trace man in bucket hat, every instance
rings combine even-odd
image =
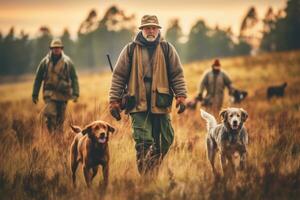
[[[169,114],[171,111],[173,96],[176,98],[176,106],[178,109],[178,113],[182,113],[185,108],[185,100],[187,96],[186,84],[184,78],[182,66],[178,55],[174,47],[163,39],[160,33],[161,27],[156,16],[152,15],[144,15],[141,20],[140,30],[135,37],[134,41],[125,46],[119,57],[114,70],[109,95],[110,109],[111,113],[116,119],[120,119],[122,93],[126,87],[130,98],[128,104],[132,106],[125,107],[127,113],[130,113],[137,158],[137,166],[140,174],[146,174],[157,168],[168,151],[173,141],[174,133],[171,123]]]
[[[38,101],[39,91],[43,81],[43,98],[45,102],[44,117],[45,117],[48,130],[50,133],[63,131],[63,124],[65,116],[65,112],[68,100],[73,99],[75,103],[79,95],[79,88],[77,76],[76,71],[73,64],[71,60],[68,56],[64,54],[63,49],[63,45],[60,39],[53,39],[50,44],[50,51],[42,60],[39,65],[37,70],[33,88],[32,96],[32,100],[35,105]]]
[[[202,105],[208,108],[211,112],[216,113],[218,113],[222,107],[224,95],[224,90],[226,86],[229,90],[229,94],[233,93],[232,83],[230,79],[227,74],[223,71],[221,70],[221,66],[220,62],[217,58],[212,65],[212,70],[205,73],[202,79],[200,86],[199,93],[196,99],[202,101]],[[203,93],[206,89],[206,95],[203,99]]]

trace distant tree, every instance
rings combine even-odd
[[[115,6],[111,6],[105,13],[102,19],[99,20],[96,24],[95,29],[91,30],[90,32],[86,31],[83,33],[79,32],[78,36],[77,49],[78,47],[77,57],[84,57],[84,59],[81,59],[81,65],[92,67],[98,66],[102,66],[107,65],[106,55],[108,52],[111,56],[113,62],[115,62],[119,53],[124,45],[130,41],[133,35],[133,31],[134,15],[129,16],[125,15],[124,11]],[[89,14],[94,17],[97,15],[93,14],[93,15]]]
[[[96,31],[96,35],[101,43],[102,49],[98,48],[97,50],[101,56],[98,56],[98,61],[102,66],[107,64],[107,60],[103,59],[108,52],[111,56],[112,62],[115,63],[118,56],[123,47],[133,38],[135,27],[135,15],[126,15],[124,11],[115,6],[111,6],[106,12],[104,16],[99,23],[99,27]]]
[[[29,72],[31,67],[30,65],[31,63],[31,55],[27,52],[30,52],[32,48],[31,49],[31,44],[29,40],[29,35],[27,34],[22,30],[19,38],[17,38],[16,42],[15,57],[16,61],[15,66],[16,70],[15,74],[21,74],[27,72]]]
[[[188,48],[188,52],[186,54],[187,61],[192,61],[206,58],[210,57],[210,49],[211,51],[209,33],[211,30],[210,28],[206,26],[205,22],[202,20],[198,20],[194,26],[193,25],[189,34],[188,41],[186,44],[187,46],[185,47],[186,51]]]
[[[268,7],[270,8],[268,9],[263,20],[263,32],[266,33],[270,32],[271,30],[275,28],[275,24],[277,17],[275,13],[274,12],[272,7]]]
[[[267,23],[266,24],[270,30],[264,31],[263,36],[261,43],[261,49],[267,51],[273,51],[271,50],[280,51],[291,50],[300,48],[300,37],[299,39],[300,31],[300,0],[288,0],[286,8],[284,9],[284,13],[281,11],[279,11],[275,18],[276,18],[275,22],[271,21],[271,25]],[[267,18],[265,22],[270,22]]]
[[[245,42],[252,45],[256,49],[259,45],[261,37],[260,26],[260,21],[257,14],[255,7],[250,7],[243,20],[241,24],[239,38],[240,38]]]
[[[213,31],[210,40],[210,44],[211,50],[210,55],[213,57],[228,56],[232,55],[234,46],[234,44],[231,38],[231,30],[221,30],[217,25],[216,27]]]
[[[73,58],[74,55],[75,57],[75,44],[73,40],[72,40],[69,32],[68,29],[64,29],[63,33],[61,37],[62,43],[63,41],[64,48],[64,52],[72,58]]]
[[[120,9],[116,6],[111,6],[106,12],[102,19],[100,20],[99,25],[100,29],[101,27],[105,27],[108,29],[106,30],[111,30],[118,31],[123,29],[132,30],[136,27],[134,25],[135,15],[126,15],[124,11]]]
[[[176,49],[178,53],[181,58],[182,61],[186,60],[185,59],[185,55],[183,55],[184,46],[183,45],[180,41],[180,40],[182,37],[183,36],[182,29],[179,24],[179,20],[177,19],[173,19],[171,20],[170,20],[169,24],[166,30],[165,36],[166,40],[172,44]]]
[[[98,25],[97,20],[97,14],[96,10],[92,9],[89,13],[87,17],[81,24],[78,31],[79,34],[83,34],[88,33],[96,29]]]
[[[8,33],[3,39],[2,45],[2,49],[0,71],[1,74],[11,74],[14,69],[14,59],[15,41],[15,31],[14,27],[11,27]]]
[[[34,71],[41,60],[49,51],[49,46],[51,41],[53,37],[49,28],[45,26],[41,26],[38,33],[39,36],[35,39],[33,41],[33,47],[32,68]]]
[[[300,47],[300,37],[299,39],[300,33],[300,1],[298,0],[288,0],[286,10],[285,8],[286,17],[281,20],[279,20],[278,29],[280,29],[282,33],[283,31],[282,38],[279,39],[284,39],[285,37],[286,42],[285,44],[279,43],[282,44],[278,46],[278,50],[286,50],[299,49]],[[279,24],[281,23],[282,25]]]
[[[3,46],[3,36],[1,30],[0,32],[0,55],[3,55],[3,49],[4,51]],[[2,64],[2,63],[0,60],[0,68]],[[0,71],[0,73],[1,73],[1,72]]]
[[[166,40],[172,43],[175,47],[179,47],[180,42],[180,38],[183,36],[182,29],[179,24],[179,20],[178,19],[175,19],[171,20],[168,27],[167,27],[165,36]]]
[[[234,45],[233,55],[249,55],[251,53],[252,47],[248,42],[243,39],[244,38],[239,37],[238,43]]]
[[[95,56],[94,46],[96,45],[100,45],[97,43],[93,43],[93,39],[92,38],[94,34],[92,33],[97,29],[98,25],[97,17],[97,13],[93,8],[89,13],[87,17],[81,24],[78,31],[78,39],[76,47],[76,56],[75,60],[78,65],[83,67],[87,67],[87,66],[91,67],[95,67],[96,65],[95,59],[96,55]]]
[[[267,51],[271,51],[275,50],[276,46],[275,45],[275,34],[272,33],[276,26],[276,22],[278,18],[271,7],[267,10],[267,11],[263,20],[263,37],[261,41],[260,48]]]
[[[30,65],[30,60],[31,58],[29,53],[30,51],[30,43],[28,39],[28,34],[25,34],[22,30],[19,36],[17,36],[16,37],[14,28],[12,27],[6,37],[2,38],[0,42],[0,52],[2,57],[0,63],[0,74],[19,74],[24,73],[29,71]]]
[[[252,28],[259,22],[257,14],[255,7],[250,7],[250,8],[246,14],[241,24],[240,31],[240,36],[243,37],[247,37],[248,33],[248,31]]]

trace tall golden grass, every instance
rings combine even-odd
[[[223,107],[232,106],[241,107],[248,111],[249,118],[246,124],[249,133],[248,164],[245,171],[237,173],[236,177],[214,180],[206,155],[205,144],[205,123],[199,116],[199,106],[196,111],[187,111],[181,115],[177,115],[174,109],[171,115],[176,138],[160,169],[158,177],[152,180],[145,180],[140,177],[136,169],[134,142],[131,136],[130,121],[128,116],[122,115],[122,122],[117,122],[109,115],[107,99],[112,74],[79,74],[81,96],[78,103],[69,102],[66,123],[71,123],[82,126],[96,119],[108,121],[117,128],[117,132],[110,138],[110,183],[106,192],[100,192],[99,183],[102,179],[101,173],[94,179],[92,189],[86,188],[81,168],[77,171],[79,184],[76,190],[72,188],[69,164],[69,148],[74,135],[67,126],[64,134],[52,136],[46,133],[42,117],[43,102],[35,106],[31,101],[32,78],[18,83],[0,84],[0,199],[156,199],[298,199],[300,194],[300,111],[300,52],[271,53],[253,57],[243,57],[229,58],[221,60],[223,68],[231,77],[236,88],[248,90],[249,96],[239,105],[231,105],[227,94]],[[197,87],[204,71],[210,68],[211,60],[191,63],[185,66],[185,74],[191,99],[197,92]],[[268,85],[280,84],[285,81],[289,84],[286,89],[286,97],[266,100],[266,89]],[[217,166],[220,171],[219,160]]]

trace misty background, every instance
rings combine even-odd
[[[211,27],[206,23],[205,19],[201,19],[195,22],[191,28],[187,36],[183,35],[182,27],[180,25],[180,20],[175,18],[169,21],[168,26],[164,28],[164,38],[175,46],[183,63],[205,59],[244,55],[257,54],[262,52],[281,51],[286,51],[300,48],[300,0],[288,0],[283,8],[275,12],[272,7],[267,8],[263,19],[259,18],[255,7],[249,7],[245,12],[238,34],[234,34],[230,26],[225,29],[218,26]],[[68,29],[62,30],[61,38],[64,44],[64,51],[74,62],[77,69],[84,70],[109,70],[106,54],[110,54],[114,64],[121,50],[127,43],[131,41],[138,30],[135,15],[129,14],[119,6],[111,6],[106,10],[104,15],[101,18],[95,9],[90,10],[87,15],[78,26],[77,37],[73,40]],[[15,75],[27,73],[34,73],[38,64],[49,50],[49,45],[54,36],[50,28],[46,26],[41,26],[36,37],[31,38],[27,32],[16,33],[15,28],[11,27],[10,31],[5,35],[0,32],[0,75]]]

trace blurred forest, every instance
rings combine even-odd
[[[243,55],[247,55],[254,52],[269,51],[282,51],[300,49],[300,0],[288,0],[285,8],[276,12],[271,7],[267,10],[263,20],[258,17],[255,7],[251,7],[246,13],[242,21],[239,36],[233,34],[230,27],[225,30],[220,29],[218,26],[212,28],[207,25],[204,20],[198,20],[192,27],[186,39],[182,40],[183,36],[179,19],[172,19],[166,29],[164,37],[175,46],[181,58],[183,63],[216,57],[225,57]],[[115,6],[111,6],[106,12],[104,16],[100,19],[95,10],[91,10],[83,21],[79,26],[76,41],[72,40],[67,29],[63,30],[61,37],[65,47],[64,48],[65,53],[71,57],[77,68],[82,69],[95,70],[107,70],[107,61],[105,55],[109,53],[114,64],[124,45],[132,40],[137,29],[134,15],[126,15],[125,11]],[[31,39],[23,30],[19,35],[15,33],[13,26],[7,35],[0,34],[0,75],[12,75],[35,72],[37,66],[42,58],[46,55],[49,50],[49,44],[53,37],[50,29],[46,25],[39,28],[39,36]],[[258,24],[262,24],[261,28],[256,28]]]

